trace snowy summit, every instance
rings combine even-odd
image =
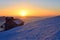
[[[33,21],[35,22],[28,23],[22,26],[14,28],[10,30],[4,32],[0,32],[0,40],[60,40],[60,16],[55,16],[57,17],[52,17],[41,20]]]

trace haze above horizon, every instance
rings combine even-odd
[[[60,0],[0,0],[0,16],[51,16],[60,15]]]

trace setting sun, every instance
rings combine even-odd
[[[26,16],[27,15],[27,11],[23,10],[21,11],[20,12],[21,17],[22,16]]]

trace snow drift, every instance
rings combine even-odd
[[[0,40],[60,40],[60,16],[56,16],[56,17],[47,18],[42,20],[38,20],[30,23],[28,23],[22,26],[14,28],[10,30],[4,32],[0,32]]]

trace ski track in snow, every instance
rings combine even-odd
[[[51,18],[48,18],[43,20],[39,20],[39,19],[35,21],[31,22],[28,23],[22,26],[17,27],[10,30],[4,32],[0,32],[0,40],[60,40],[60,17],[55,17]]]

